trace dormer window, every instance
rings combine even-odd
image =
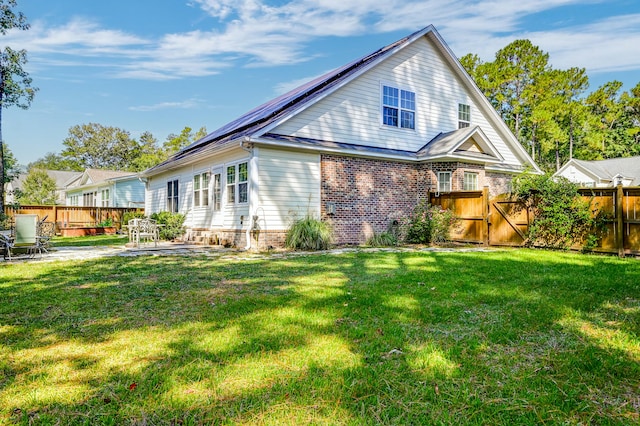
[[[471,118],[470,111],[470,105],[459,103],[458,106],[458,129],[470,127]]]
[[[416,107],[415,92],[405,90],[390,86],[384,85],[382,96],[382,109],[383,125],[409,129],[415,129],[415,119]]]

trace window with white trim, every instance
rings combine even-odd
[[[465,171],[464,173],[463,190],[478,190],[478,173],[474,172],[467,172]]]
[[[83,206],[88,207],[92,207],[96,206],[96,202],[97,192],[92,192],[88,193],[83,193]]]
[[[215,173],[213,180],[213,211],[221,211],[221,173]]]
[[[390,86],[382,85],[382,121],[384,125],[395,127],[410,129],[415,129],[416,101],[416,97],[415,92],[405,90]]]
[[[209,186],[210,172],[204,172],[199,174],[194,175],[193,180],[193,191],[194,207],[204,207],[209,205]]]
[[[438,172],[438,192],[444,193],[449,192],[451,192],[451,172]]]
[[[69,205],[74,206],[78,206],[79,195],[71,195],[70,198]]]
[[[104,207],[109,207],[110,203],[110,190],[108,189],[105,189],[101,190],[101,206]]]
[[[227,166],[227,178],[226,182],[227,192],[227,201],[229,204],[238,203],[248,203],[248,163],[244,162],[236,165]]]
[[[470,127],[471,120],[470,109],[470,105],[466,104],[458,103],[458,129]]]
[[[176,179],[167,182],[167,212],[177,213],[179,208],[179,181]]]

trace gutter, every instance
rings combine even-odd
[[[251,227],[252,229],[251,218],[252,218],[251,209],[249,209],[249,216],[247,224],[245,233],[246,239],[246,243],[245,250],[251,250]],[[245,144],[249,144],[251,140],[248,136],[246,136],[240,140],[239,147],[250,154],[248,162],[249,164],[253,158],[254,154],[252,146],[245,146]],[[251,200],[248,205],[251,206]],[[246,189],[249,191],[249,188]]]

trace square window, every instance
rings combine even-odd
[[[438,192],[446,193],[447,192],[451,192],[451,172],[438,172]]]
[[[209,202],[208,198],[209,190],[208,186],[209,184],[209,175],[208,171],[203,173],[194,175],[193,182],[193,189],[194,207],[208,206]]]
[[[474,172],[464,172],[464,175],[463,190],[478,190],[478,173]]]
[[[248,163],[244,162],[237,165],[227,167],[227,202],[231,204],[236,203],[248,203],[248,178],[249,176]]]
[[[389,86],[382,86],[382,124],[387,126],[411,129],[415,129],[416,96],[414,91],[403,90]]]

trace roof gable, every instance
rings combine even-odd
[[[474,126],[440,134],[430,141],[422,148],[417,152],[418,158],[448,159],[459,158],[466,158],[471,160],[502,161],[503,157],[486,136],[480,127]]]
[[[570,159],[555,175],[560,175],[572,165],[586,174],[592,177],[595,181],[606,182],[613,182],[618,175],[631,181],[631,185],[640,185],[640,156],[628,157],[589,161],[584,160]]]
[[[151,176],[179,165],[184,165],[195,161],[205,155],[231,143],[240,141],[255,142],[264,135],[273,133],[283,135],[283,132],[273,131],[277,126],[327,97],[384,61],[421,39],[428,39],[442,58],[447,69],[464,87],[477,104],[496,132],[506,143],[505,147],[518,164],[530,164],[536,172],[540,170],[517,140],[467,73],[432,25],[414,33],[359,59],[353,61],[253,109],[240,117],[181,150],[165,161],[143,172],[142,176]],[[492,157],[501,159],[495,146],[485,146],[486,135],[477,145],[481,150],[475,153],[485,158]],[[323,135],[299,135],[304,138],[324,140]],[[353,140],[336,140],[332,143],[355,145]],[[457,156],[472,155],[473,150],[461,149]],[[409,150],[415,152],[418,145]],[[366,141],[362,140],[363,146],[367,145]]]

